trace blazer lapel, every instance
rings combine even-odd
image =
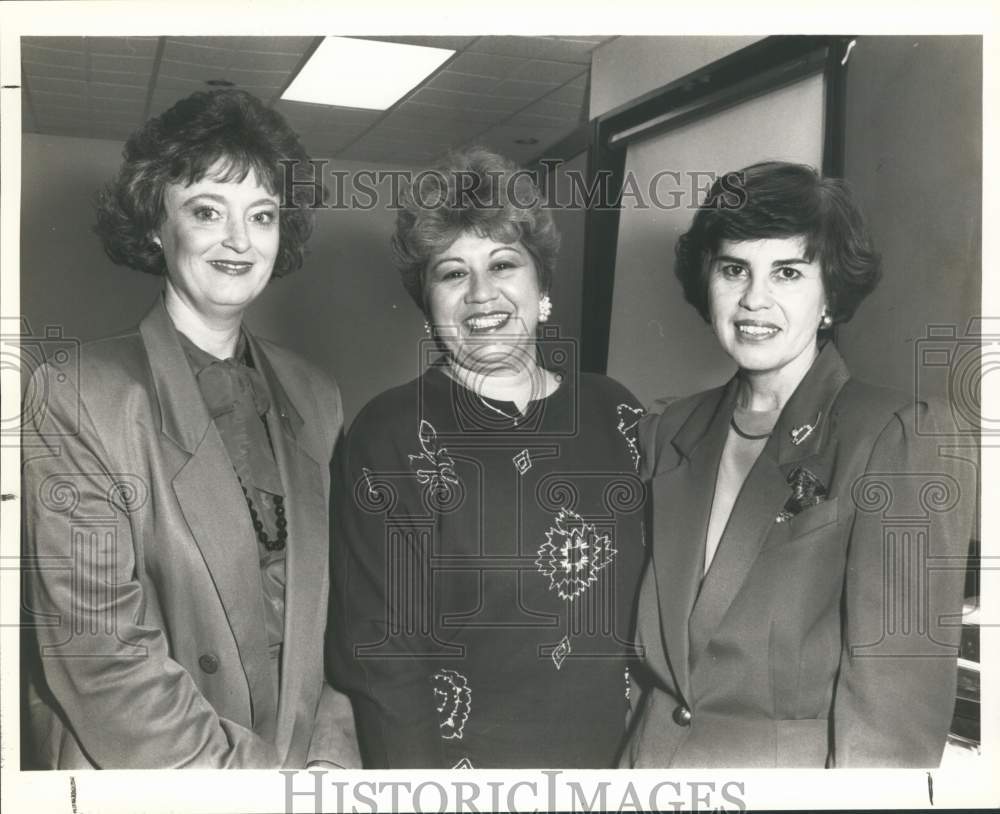
[[[172,322],[160,299],[139,326],[147,350],[154,386],[161,413],[161,431],[188,456],[172,482],[176,499],[214,582],[236,642],[248,684],[254,724],[267,727],[274,718],[275,699],[269,672],[257,549],[246,505],[221,438],[210,418]]]
[[[825,346],[782,411],[774,430],[743,485],[721,538],[714,560],[705,577],[690,618],[689,628],[692,670],[738,594],[791,490],[786,478],[796,466],[812,466],[816,475],[828,483],[827,466],[820,466],[820,457],[829,460],[831,423],[829,413],[835,398],[848,378],[847,368],[831,343]],[[726,425],[718,428],[724,442],[735,399],[724,417]]]
[[[317,462],[303,443],[306,433],[303,419],[290,398],[275,369],[259,344],[249,337],[254,362],[267,381],[274,407],[267,415],[267,423],[280,475],[285,489],[288,526],[288,543],[286,553],[286,576],[284,634],[282,653],[281,687],[278,704],[276,745],[279,755],[287,755],[297,722],[315,711],[296,709],[302,698],[314,696],[303,688],[306,665],[316,662],[315,652],[323,647],[326,618],[325,609],[328,568],[328,508],[323,486],[326,463]]]
[[[661,470],[652,481],[654,508],[654,562],[664,643],[678,689],[685,698],[689,698],[689,647],[688,622],[698,591],[704,567],[704,544],[718,466],[725,439],[725,426],[736,391],[732,384],[713,398],[708,398],[697,407],[672,440],[677,458],[675,467]]]

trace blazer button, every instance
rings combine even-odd
[[[680,726],[689,726],[692,719],[692,714],[689,708],[683,705],[680,705],[675,708],[672,715],[674,722]]]
[[[219,667],[219,660],[214,654],[208,653],[200,656],[198,662],[201,670],[208,674],[212,674],[216,673]]]

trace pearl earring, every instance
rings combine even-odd
[[[547,322],[551,314],[552,308],[552,304],[549,296],[546,294],[540,298],[538,307],[539,315],[539,322]]]
[[[424,325],[424,331],[429,338],[432,334],[432,329],[429,321],[425,320]]]

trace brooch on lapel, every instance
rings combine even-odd
[[[787,476],[786,481],[791,487],[792,493],[774,520],[778,523],[786,522],[804,510],[826,500],[828,496],[828,492],[825,486],[814,474],[804,467],[796,467]]]
[[[823,412],[819,412],[812,423],[807,423],[795,428],[791,429],[789,433],[793,445],[797,446],[804,442],[813,432],[818,424]]]

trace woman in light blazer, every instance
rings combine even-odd
[[[937,766],[953,712],[964,567],[975,503],[973,466],[937,453],[944,417],[936,404],[854,380],[827,334],[835,323],[846,321],[877,282],[879,269],[863,220],[844,185],[801,165],[771,162],[748,167],[717,182],[678,245],[676,270],[688,300],[708,322],[740,370],[725,386],[675,401],[640,425],[653,503],[652,556],[640,593],[637,638],[645,652],[642,701],[622,757],[623,767],[764,767]]]
[[[165,277],[163,293],[135,329],[82,346],[79,357],[58,353],[35,372],[29,393],[43,394],[29,414],[23,437],[27,656],[25,768],[239,768],[302,767],[311,762],[359,766],[350,705],[325,682],[322,655],[328,588],[328,465],[342,419],[339,392],[330,378],[291,352],[252,335],[242,324],[243,313],[272,279],[300,268],[310,228],[307,212],[282,199],[281,160],[306,161],[308,157],[282,117],[245,91],[196,93],[147,123],[127,141],[120,175],[107,189],[98,212],[98,231],[112,261]]]

